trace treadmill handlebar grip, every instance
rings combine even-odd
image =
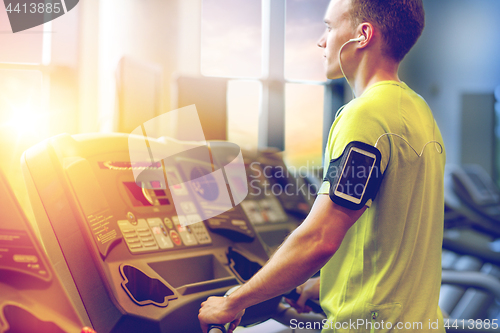
[[[210,333],[226,333],[226,330],[224,326],[219,324],[209,324],[207,332]]]
[[[478,272],[454,271],[446,270],[442,270],[442,284],[451,284],[458,285],[466,287],[472,287],[485,290],[489,292],[494,295],[497,300],[500,300],[500,281],[493,276]]]

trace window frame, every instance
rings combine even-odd
[[[273,147],[283,151],[285,147],[285,86],[290,83],[310,85],[324,85],[323,133],[322,150],[326,148],[330,128],[334,120],[335,111],[344,104],[344,83],[340,80],[315,81],[286,79],[285,74],[286,0],[262,0],[262,74],[261,78],[249,78],[222,76],[229,80],[240,80],[260,82],[262,86],[258,127],[258,149]]]

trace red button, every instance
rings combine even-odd
[[[179,235],[176,231],[172,230],[170,230],[170,236],[174,243],[174,244],[179,245],[183,244],[182,243],[182,241]]]

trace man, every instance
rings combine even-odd
[[[425,331],[444,332],[438,301],[441,277],[441,255],[443,212],[443,177],[445,160],[441,135],[430,110],[424,100],[398,79],[399,63],[419,38],[424,25],[424,12],[421,0],[331,0],[325,16],[326,30],[318,44],[324,51],[327,78],[334,79],[342,77],[344,72],[356,97],[337,116],[330,132],[328,145],[325,154],[325,171],[331,160],[341,160],[350,144],[360,142],[377,148],[381,155],[379,170],[384,176],[371,198],[355,208],[329,193],[330,183],[325,181],[308,217],[289,237],[265,266],[248,282],[227,298],[212,297],[202,304],[199,317],[203,330],[210,323],[232,322],[230,331],[237,326],[245,308],[286,292],[303,283],[321,268],[321,279],[312,279],[298,288],[302,297],[293,305],[302,311],[307,298],[318,298],[328,319],[323,328],[323,332],[356,332]]]

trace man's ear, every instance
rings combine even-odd
[[[365,36],[364,40],[363,40],[358,43],[358,47],[363,48],[367,46],[371,42],[374,37],[375,33],[375,29],[373,25],[372,24],[368,22],[364,22],[359,25],[357,29],[357,35],[360,36]]]

